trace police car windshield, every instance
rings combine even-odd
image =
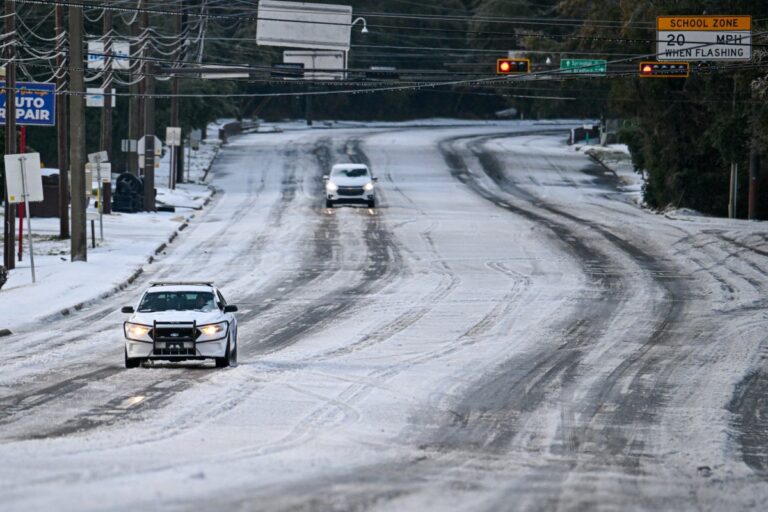
[[[138,308],[138,312],[187,311],[185,310],[200,311],[211,311],[216,308],[213,293],[201,291],[159,291],[145,294]]]

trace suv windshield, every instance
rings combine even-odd
[[[202,291],[162,291],[158,292],[151,292],[144,295],[138,308],[138,312],[151,312],[192,310],[203,311],[211,311],[216,308],[213,293]]]
[[[344,176],[352,178],[368,176],[368,170],[365,168],[356,168],[352,169],[339,169],[334,171],[333,174],[335,176]]]

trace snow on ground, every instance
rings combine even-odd
[[[218,130],[236,119],[222,119],[208,125],[207,133],[200,150],[184,154],[188,163],[191,183],[178,184],[174,191],[168,188],[169,152],[165,150],[155,177],[158,205],[175,206],[176,212],[166,212],[130,214],[116,212],[103,216],[104,240],[99,238],[99,222],[95,220],[96,248],[92,247],[90,220],[98,218],[94,197],[90,201],[88,228],[88,262],[70,262],[70,242],[58,239],[58,218],[32,218],[37,283],[32,283],[27,237],[25,233],[23,258],[9,274],[9,280],[0,291],[3,307],[0,311],[0,329],[12,329],[22,324],[80,307],[85,303],[103,296],[124,285],[156,253],[161,250],[212,196],[213,190],[206,184],[211,180],[207,173],[219,149]],[[501,126],[514,126],[514,130],[547,125],[559,126],[566,120],[526,121],[477,121],[436,118],[397,122],[317,121],[310,127],[302,119],[260,125],[257,131],[265,134],[277,131],[299,131],[333,129],[378,128],[385,129],[427,127],[443,128],[464,126],[485,127],[494,130]],[[642,205],[642,176],[634,170],[627,146],[623,144],[599,145],[576,144],[569,146],[564,143],[550,149],[556,153],[583,152],[606,167],[606,173],[617,176],[627,197],[636,204]],[[682,209],[665,211],[666,217],[684,220],[702,215],[697,212]],[[113,185],[118,174],[112,174]]]
[[[174,191],[168,188],[170,162],[168,150],[164,152],[155,175],[158,205],[175,206],[175,212],[129,214],[116,212],[103,216],[104,240],[99,237],[99,221],[95,220],[96,248],[92,247],[90,219],[99,219],[92,197],[88,210],[88,262],[70,262],[70,240],[58,240],[59,218],[32,218],[36,283],[32,283],[31,268],[26,233],[23,243],[25,252],[9,275],[9,280],[0,291],[0,329],[14,330],[17,326],[71,310],[114,291],[130,280],[152,256],[162,249],[211,197],[213,191],[208,185],[210,177],[206,174],[219,149],[218,130],[236,119],[221,119],[208,125],[206,136],[199,151],[191,151],[190,166],[191,183],[178,184]],[[516,130],[526,126],[556,125],[561,121],[475,121],[437,118],[411,121],[391,122],[317,121],[309,128],[305,121],[293,120],[259,126],[260,132],[336,129],[471,126],[514,126]],[[112,175],[113,186],[118,173]],[[97,186],[95,175],[93,187]]]
[[[765,328],[762,263],[760,252],[735,255],[731,238],[746,246],[763,225],[720,219],[683,223],[643,211],[602,182],[611,179],[553,133],[525,135],[535,123],[456,123],[439,120],[414,128],[377,122],[372,129],[283,126],[283,132],[233,138],[214,166],[214,182],[222,194],[193,220],[168,254],[144,268],[154,278],[188,276],[205,269],[224,284],[226,297],[240,306],[240,366],[221,372],[195,364],[162,364],[124,371],[117,302],[133,289],[55,324],[55,341],[45,329],[10,336],[0,346],[4,362],[0,380],[1,452],[0,491],[9,510],[246,509],[315,510],[475,510],[479,509],[650,510],[745,509],[768,495],[766,483],[741,460],[723,404],[759,355]],[[379,179],[380,209],[322,208],[321,176],[328,163],[353,157],[369,159]],[[25,300],[18,287],[0,298]],[[712,330],[706,320],[715,312],[722,326]]]
[[[70,240],[59,240],[59,218],[32,218],[35,271],[36,283],[32,282],[26,219],[24,236],[22,261],[17,261],[16,268],[9,272],[9,280],[0,290],[0,329],[14,330],[17,326],[71,310],[114,291],[131,279],[152,256],[162,249],[211,197],[214,191],[208,184],[211,176],[205,176],[220,147],[219,140],[209,139],[201,144],[200,151],[191,151],[189,171],[190,183],[180,183],[173,191],[168,188],[170,155],[166,150],[156,171],[157,203],[174,206],[176,212],[138,213],[134,214],[117,212],[103,216],[103,241],[101,236],[95,197],[89,201],[87,227],[88,239],[87,262],[70,262]],[[91,219],[94,223],[96,247],[92,245]],[[113,186],[119,173],[112,175]],[[17,227],[17,253],[19,240]],[[97,186],[95,175],[93,187]]]

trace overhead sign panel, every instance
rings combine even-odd
[[[250,76],[248,68],[233,66],[220,66],[204,65],[200,67],[201,71],[200,77],[203,79],[240,79],[245,78],[246,80]]]
[[[346,5],[324,4],[270,0],[261,0],[258,5],[257,44],[260,45],[349,51],[351,35],[352,7]]]
[[[17,125],[38,126],[55,126],[55,84],[22,82],[18,82],[16,86],[16,121]],[[0,124],[5,124],[6,118],[6,97],[4,89],[0,93]],[[5,87],[5,83],[0,81],[0,89]]]
[[[594,75],[605,75],[607,71],[607,60],[597,59],[561,59],[560,64],[560,70],[564,73],[582,73]]]
[[[312,80],[342,80],[344,77],[344,52],[339,50],[290,50],[284,52],[284,64],[302,64],[304,70],[304,78]],[[314,70],[323,70],[321,71],[312,71]],[[333,70],[339,70],[335,73]]]
[[[743,61],[750,60],[752,56],[752,21],[751,16],[736,15],[732,16],[658,16],[657,21],[657,60],[698,61]]]

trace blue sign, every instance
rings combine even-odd
[[[39,126],[55,126],[55,84],[18,82],[16,86],[16,125]],[[0,103],[0,124],[5,124],[6,118],[6,106],[5,83],[0,81]]]

